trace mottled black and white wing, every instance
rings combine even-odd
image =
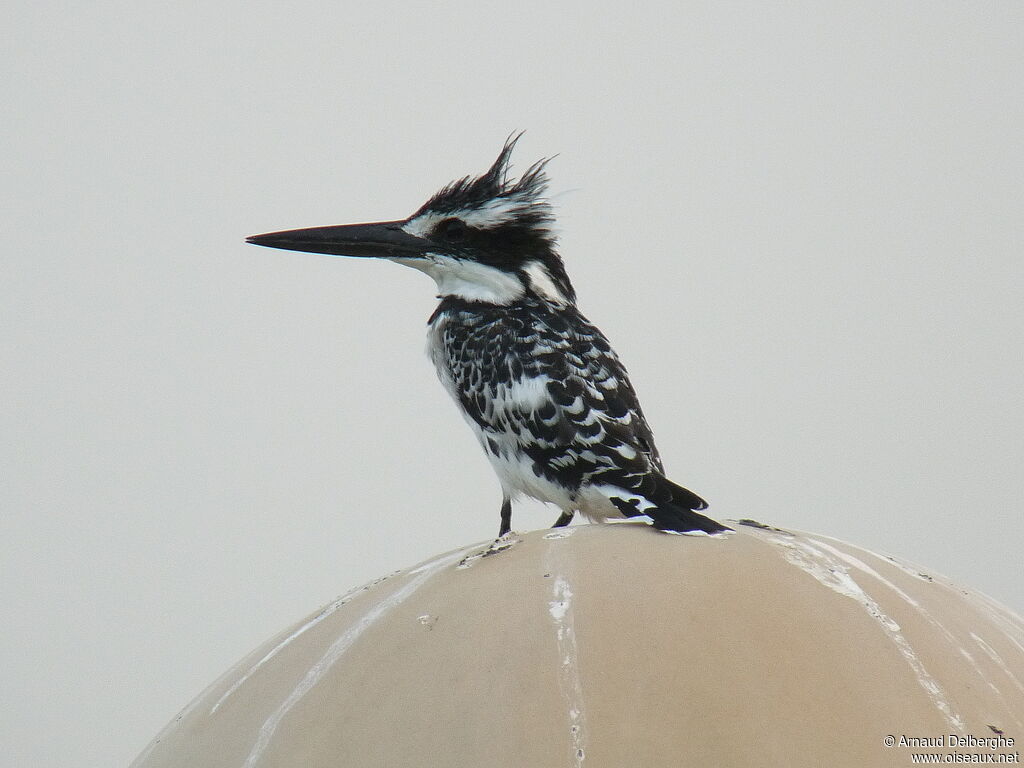
[[[572,307],[547,312],[542,304],[495,312],[479,306],[448,302],[436,316],[433,352],[441,377],[463,410],[508,493],[521,492],[595,518],[649,515],[660,528],[686,530],[721,530],[715,523],[691,511],[707,507],[702,498],[664,478],[662,464],[652,435],[626,371],[603,334]]]

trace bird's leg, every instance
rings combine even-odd
[[[500,511],[501,524],[498,536],[484,551],[467,556],[460,561],[459,567],[467,567],[475,560],[493,555],[511,548],[522,541],[511,535],[511,517],[512,505],[510,497],[504,497]]]
[[[575,513],[572,509],[568,511],[564,511],[558,518],[553,525],[552,528],[564,527],[570,524],[573,518]]]
[[[500,512],[501,524],[500,522],[499,538],[510,532],[511,528],[511,518],[512,510],[511,499],[506,496],[503,500]]]

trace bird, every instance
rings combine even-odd
[[[576,294],[557,248],[553,209],[547,194],[549,157],[532,164],[517,179],[510,174],[510,159],[522,133],[509,136],[493,164],[482,175],[462,177],[438,190],[412,216],[399,220],[279,231],[247,237],[247,243],[286,250],[386,260],[418,270],[435,280],[439,302],[428,321],[428,352],[439,378],[477,438],[498,477],[502,492],[499,539],[511,532],[512,502],[523,495],[555,505],[561,511],[553,527],[567,526],[578,512],[591,522],[641,517],[666,533],[717,534],[732,530],[699,512],[709,507],[705,499],[668,479],[651,430],[625,368],[603,333],[577,309]]]

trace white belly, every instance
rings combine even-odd
[[[491,432],[485,433],[472,419],[466,418],[467,422],[477,437],[500,482],[504,494],[512,500],[522,495],[555,505],[564,512],[577,511],[592,522],[605,522],[608,518],[619,519],[624,517],[621,512],[609,499],[607,493],[599,486],[584,485],[573,495],[568,489],[534,472],[532,461],[517,449],[513,438]],[[492,448],[492,442],[499,448],[496,452]]]

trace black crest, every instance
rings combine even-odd
[[[521,136],[522,132],[508,137],[497,158],[488,170],[480,176],[467,176],[452,182],[433,195],[419,210],[416,215],[429,211],[441,213],[452,213],[463,210],[472,210],[494,201],[506,200],[517,203],[517,217],[528,216],[536,226],[549,225],[553,220],[553,213],[545,195],[548,184],[545,168],[550,158],[543,159],[533,164],[517,179],[509,179],[509,170],[511,154]]]

